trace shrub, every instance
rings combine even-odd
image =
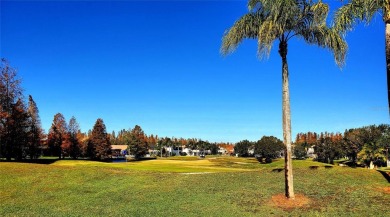
[[[306,159],[307,157],[307,152],[305,147],[301,144],[295,144],[293,150],[294,155],[296,159]]]
[[[271,136],[264,136],[255,144],[254,155],[255,153],[257,159],[261,162],[263,162],[263,158],[265,158],[265,163],[271,163],[273,158],[274,159],[280,157],[281,153],[284,149],[284,145],[282,141],[275,137]]]

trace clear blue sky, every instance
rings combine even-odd
[[[273,135],[282,138],[281,112],[281,60],[277,52],[277,43],[268,59],[261,61],[256,56],[256,42],[248,40],[241,44],[235,53],[223,58],[219,52],[223,34],[239,17],[247,12],[246,1],[176,1],[41,1],[1,1],[1,33],[0,56],[7,58],[18,70],[26,96],[31,94],[38,105],[43,127],[47,132],[55,114],[61,112],[68,120],[74,115],[84,132],[92,128],[97,118],[103,118],[108,131],[133,128],[137,123],[144,129],[145,133],[171,137],[198,138],[211,141],[236,142],[245,139],[256,140],[265,135]],[[371,124],[390,123],[387,108],[384,38],[384,25],[380,17],[376,17],[370,26],[360,25],[347,36],[349,51],[345,68],[339,70],[330,52],[293,40],[289,45],[289,62],[293,140],[298,132],[316,131],[342,132],[346,129]],[[330,1],[333,11],[336,1]]]

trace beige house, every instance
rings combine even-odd
[[[126,151],[128,146],[126,145],[111,145],[112,152],[112,156],[113,158],[124,157],[127,151]]]

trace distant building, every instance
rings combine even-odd
[[[128,154],[127,151],[128,146],[126,145],[111,145],[112,153],[112,157],[115,158],[123,158]]]
[[[223,155],[230,155],[234,153],[234,145],[222,145],[224,146],[219,146],[218,153],[218,154]]]

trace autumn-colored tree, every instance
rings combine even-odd
[[[62,144],[62,148],[64,155],[72,157],[73,159],[77,159],[81,154],[81,144],[78,137],[80,131],[79,126],[74,116],[73,115],[69,122],[68,129],[68,131]]]
[[[49,131],[47,143],[50,155],[54,156],[58,156],[60,160],[61,159],[63,142],[66,142],[65,137],[66,139],[68,131],[67,129],[67,125],[64,117],[61,113],[57,113],[54,117],[53,122]]]
[[[310,132],[306,132],[308,133],[298,133],[296,137],[295,144],[293,145],[298,145],[302,147],[307,151],[308,149],[309,148],[316,144],[316,143],[318,139],[318,135],[316,133]]]
[[[20,152],[22,151],[21,144],[22,146],[25,129],[25,116],[26,112],[22,101],[21,100],[23,96],[22,93],[22,89],[20,85],[21,81],[17,76],[17,71],[9,65],[9,63],[6,59],[2,58],[1,60],[0,89],[0,105],[1,103],[0,112],[0,157],[4,157],[9,160],[14,157],[20,157],[23,155]]]
[[[110,133],[109,135],[110,139],[110,143],[113,145],[118,145],[117,140],[116,134],[115,131],[112,131],[111,135]]]
[[[8,124],[9,128],[9,135],[11,139],[10,143],[11,145],[11,156],[15,158],[16,160],[20,160],[26,157],[25,147],[28,142],[28,131],[29,127],[28,116],[25,105],[20,98],[12,107],[12,111],[10,119],[11,120]]]
[[[29,125],[28,141],[27,146],[27,154],[31,157],[29,158],[33,159],[37,158],[40,154],[40,148],[42,144],[43,132],[39,115],[39,111],[37,106],[31,95],[29,95],[28,105]]]
[[[148,146],[152,149],[154,149],[157,144],[158,138],[159,137],[155,136],[153,134],[151,135],[148,137],[147,136],[147,140]]]
[[[135,159],[138,159],[142,157],[148,153],[148,146],[147,137],[144,132],[140,126],[136,125],[128,134],[126,134],[125,144],[128,145],[128,149],[130,154],[134,156]]]
[[[88,153],[91,158],[99,160],[106,160],[110,158],[111,158],[112,151],[111,146],[110,139],[106,131],[106,127],[102,119],[98,118],[95,124],[91,133],[91,135],[88,142]]]
[[[329,6],[321,1],[315,2],[311,0],[249,0],[248,5],[249,13],[243,16],[238,20],[234,24],[224,35],[221,50],[222,54],[226,55],[234,51],[241,42],[245,39],[257,39],[258,43],[258,53],[260,57],[268,56],[275,41],[279,42],[279,54],[282,60],[282,110],[283,140],[286,147],[285,152],[285,194],[287,198],[294,198],[292,164],[291,118],[289,88],[289,73],[287,61],[288,44],[292,38],[299,38],[310,44],[329,49],[334,54],[337,64],[342,65],[346,52],[346,44],[341,34],[337,31],[327,27],[326,21],[329,10]]]

